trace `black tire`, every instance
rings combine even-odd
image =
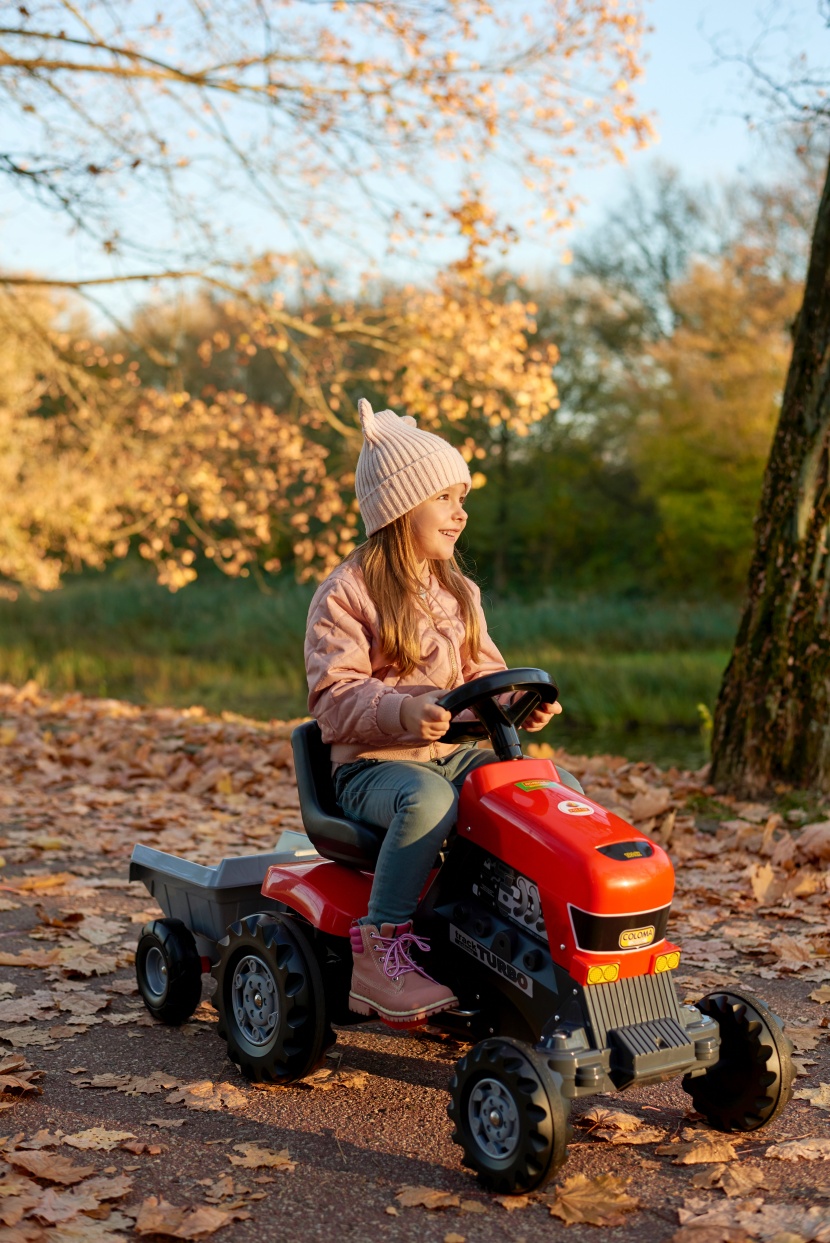
[[[215,999],[219,1016],[218,1033],[226,1041],[229,1056],[250,1081],[288,1084],[302,1078],[321,1064],[326,1050],[336,1041],[328,1021],[320,970],[309,940],[296,921],[282,915],[256,914],[232,925],[226,937],[218,943],[219,959],[211,971],[218,984]]]
[[[199,1004],[202,990],[202,965],[192,933],[182,921],[175,919],[157,919],[148,923],[143,927],[136,951],[135,964],[137,984],[147,1009],[157,1019],[169,1025],[179,1026],[191,1016]]]
[[[456,1126],[451,1139],[464,1149],[465,1164],[472,1168],[485,1188],[503,1194],[520,1194],[545,1185],[565,1162],[571,1130],[561,1090],[561,1077],[550,1070],[544,1056],[520,1040],[495,1037],[483,1040],[458,1062],[450,1085],[451,1101],[447,1112]]]
[[[720,1035],[720,1059],[702,1075],[695,1077],[685,1076],[681,1084],[691,1098],[695,1110],[704,1116],[711,1127],[724,1132],[753,1131],[770,1124],[780,1115],[792,1096],[794,1073],[792,1058],[793,1047],[779,1018],[762,1002],[753,996],[737,992],[719,991],[707,995],[695,1005],[701,1012],[717,1021]]]

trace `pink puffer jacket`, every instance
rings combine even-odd
[[[333,767],[358,759],[412,760],[423,761],[451,754],[459,744],[426,743],[401,725],[401,706],[406,698],[437,688],[450,689],[477,677],[506,669],[505,661],[488,635],[478,587],[468,579],[481,626],[481,649],[477,660],[472,661],[464,645],[464,626],[455,598],[431,575],[420,622],[421,662],[406,678],[388,663],[380,649],[377,610],[369,597],[360,568],[350,563],[339,566],[319,587],[310,605],[305,642],[305,659],[309,690],[309,712],[319,721],[324,741],[331,744]]]

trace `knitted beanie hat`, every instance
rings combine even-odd
[[[412,416],[399,416],[389,409],[375,413],[367,399],[359,398],[358,407],[364,438],[356,469],[355,488],[367,535],[371,535],[444,488],[457,483],[471,487],[470,470],[460,452],[438,435],[418,429]]]

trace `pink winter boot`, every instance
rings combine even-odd
[[[457,999],[450,989],[433,980],[410,957],[411,946],[428,951],[428,941],[412,933],[410,921],[401,925],[386,923],[380,926],[353,924],[351,928],[351,940],[354,962],[349,1004],[352,1011],[367,1015],[375,1013],[385,1022],[394,1026],[414,1026],[425,1021],[429,1016],[457,1005]]]

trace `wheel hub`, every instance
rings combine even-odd
[[[232,1005],[235,1018],[241,1033],[248,1042],[256,1046],[263,1045],[270,1040],[277,1026],[279,1015],[279,1002],[276,983],[268,965],[256,955],[250,954],[241,959],[235,970],[232,983]]]
[[[515,1101],[507,1086],[497,1080],[488,1078],[479,1081],[472,1090],[469,1100],[468,1113],[471,1131],[479,1147],[490,1157],[507,1158],[513,1154],[519,1142],[519,1112]]]
[[[168,985],[168,971],[167,964],[161,949],[154,944],[147,953],[144,965],[144,973],[147,986],[155,998],[160,999],[164,996]]]

